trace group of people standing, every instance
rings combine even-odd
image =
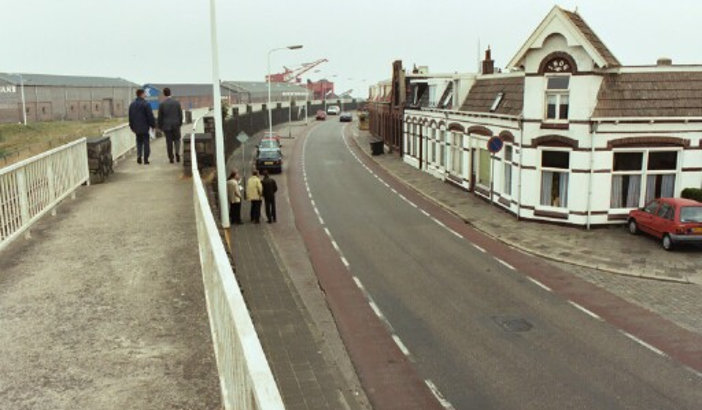
[[[277,184],[275,180],[271,178],[267,171],[263,171],[263,178],[262,181],[257,170],[254,170],[246,182],[245,190],[242,193],[241,179],[237,171],[232,172],[227,182],[227,188],[230,205],[229,214],[231,224],[242,224],[241,213],[241,207],[242,203],[245,199],[250,201],[250,214],[251,222],[258,224],[260,222],[262,201],[265,206],[266,219],[268,223],[272,223],[276,222],[276,212],[275,195],[277,191]],[[245,193],[246,198],[244,198],[243,193]]]

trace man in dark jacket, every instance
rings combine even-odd
[[[136,134],[137,156],[137,163],[142,164],[142,153],[144,160],[144,164],[149,164],[148,160],[150,153],[150,138],[149,131],[156,126],[152,110],[149,104],[144,100],[144,89],[137,89],[136,94],[137,98],[129,105],[129,121],[130,129]]]
[[[265,210],[268,223],[276,222],[276,215],[275,194],[277,191],[277,185],[275,180],[270,177],[268,171],[263,172],[264,177],[262,181],[263,190],[263,197],[265,205]]]
[[[164,88],[163,93],[166,98],[159,104],[158,115],[158,128],[164,132],[166,140],[167,153],[171,164],[174,162],[174,145],[176,162],[180,162],[180,144],[181,134],[180,129],[183,122],[181,103],[171,97],[171,90],[168,88]]]

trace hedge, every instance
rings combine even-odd
[[[698,188],[684,188],[681,195],[684,198],[691,199],[700,202],[702,202],[702,189]]]

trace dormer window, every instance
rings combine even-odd
[[[546,91],[546,111],[545,116],[547,120],[554,121],[568,121],[569,103],[569,75],[553,75],[546,77],[547,84]]]

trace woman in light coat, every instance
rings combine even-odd
[[[260,215],[262,199],[262,193],[263,189],[261,181],[258,175],[259,175],[258,171],[254,170],[251,177],[247,180],[246,193],[247,197],[251,202],[251,209],[250,211],[251,221],[255,223],[260,223]]]
[[[242,224],[241,215],[241,188],[239,182],[239,177],[236,171],[230,175],[230,177],[227,182],[227,186],[228,196],[230,204],[229,212],[230,224]]]

